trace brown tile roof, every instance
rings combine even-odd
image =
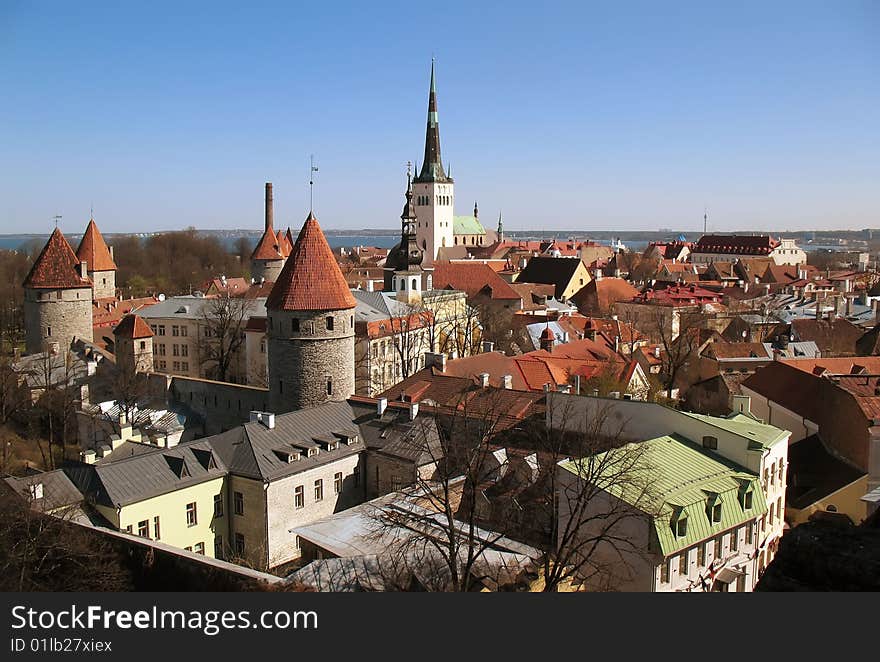
[[[262,260],[280,260],[284,257],[281,253],[281,247],[279,246],[278,239],[271,225],[264,232],[260,240],[252,253],[251,259]]]
[[[88,270],[92,272],[97,271],[115,271],[117,267],[103,238],[93,219],[90,219],[89,223],[76,252],[76,255],[79,261],[86,261]]]
[[[771,358],[766,348],[762,343],[740,342],[715,342],[708,345],[706,352],[709,356],[720,359],[761,358],[769,360]]]
[[[153,337],[153,332],[144,320],[139,316],[135,314],[128,314],[122,320],[113,330],[114,336],[136,339]]]
[[[832,321],[825,319],[800,319],[792,320],[791,325],[792,333],[798,341],[814,341],[823,356],[849,356],[857,354],[857,344],[863,334],[863,330],[847,320],[842,318],[838,318]]]
[[[91,287],[92,283],[88,277],[81,279],[79,271],[79,260],[62,232],[56,227],[46,244],[32,266],[31,270],[23,283],[23,287],[38,289],[67,289]]]
[[[780,243],[768,235],[705,235],[692,247],[692,252],[697,253],[749,254],[757,255],[768,254]]]
[[[482,294],[488,294],[492,299],[515,300],[521,300],[520,294],[515,290],[488,265],[478,262],[474,263],[450,262],[443,263],[439,262],[434,264],[433,285],[435,289],[452,289],[466,292],[469,298]]]
[[[583,313],[608,313],[615,302],[632,300],[640,292],[624,279],[615,277],[605,277],[592,280],[570,298]]]
[[[354,308],[356,304],[340,268],[314,215],[310,212],[301,230],[288,259],[266,301],[267,309],[296,310],[337,310]]]

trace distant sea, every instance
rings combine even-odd
[[[398,243],[399,237],[391,235],[376,235],[372,236],[360,235],[343,235],[327,234],[328,242],[332,248],[359,246],[373,246],[385,248],[390,248]],[[40,247],[49,236],[42,237],[31,235],[0,235],[0,249],[13,250],[20,250],[35,241]],[[240,236],[224,236],[219,237],[228,250],[232,250],[235,243]],[[69,240],[74,243],[74,249],[82,235],[66,235]],[[260,237],[247,236],[255,244]],[[107,235],[108,243],[112,243],[113,235]]]

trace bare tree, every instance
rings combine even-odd
[[[430,457],[434,471],[430,476],[418,471],[413,483],[401,491],[401,497],[376,506],[373,518],[379,525],[374,537],[386,547],[388,559],[384,563],[393,567],[395,577],[401,567],[419,567],[421,586],[427,590],[470,591],[486,585],[509,584],[509,569],[488,559],[505,537],[503,532],[480,528],[477,504],[483,498],[482,493],[504,470],[507,460],[500,459],[491,441],[509,422],[507,410],[500,401],[504,393],[497,389],[479,389],[476,397],[473,391],[465,391],[451,401],[434,407],[429,416],[419,416],[416,432],[408,437],[415,450]]]
[[[550,408],[550,414],[538,434],[549,461],[546,491],[551,497],[546,519],[548,544],[543,560],[544,591],[555,592],[567,585],[576,584],[594,589],[611,589],[626,575],[633,565],[646,557],[648,550],[639,546],[634,532],[647,525],[654,503],[649,459],[640,443],[626,443],[625,429],[628,423],[609,401],[590,399],[593,407],[575,407],[574,403],[587,400],[567,395],[562,406]],[[628,500],[616,498],[625,493]]]
[[[698,307],[673,309],[671,318],[668,314],[667,307],[656,305],[651,318],[649,334],[658,340],[661,347],[661,357],[662,364],[660,378],[668,398],[672,398],[672,392],[678,380],[686,370],[695,367],[702,338],[701,330],[706,327],[706,315],[702,313]]]
[[[199,323],[199,334],[197,349],[202,368],[208,378],[223,382],[242,378],[238,366],[245,341],[245,327],[255,306],[253,300],[242,297],[233,297],[225,294],[213,299],[203,306]]]

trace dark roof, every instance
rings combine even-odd
[[[90,219],[89,223],[76,252],[76,255],[79,261],[86,261],[88,270],[92,272],[97,271],[115,271],[117,267],[112,257],[108,247],[93,219]]]
[[[111,455],[100,460],[95,465],[85,464],[66,467],[65,471],[76,486],[85,494],[93,496],[98,504],[112,507],[134,503],[179,489],[222,477],[226,474],[226,468],[214,452],[213,467],[208,464],[211,449],[206,440],[199,440],[169,448],[156,448],[151,452],[145,452],[143,447],[136,452],[132,449],[128,457],[121,456],[119,447]],[[151,448],[141,443],[144,448]]]
[[[352,406],[357,416],[356,420],[363,435],[364,441],[369,450],[407,461],[419,466],[436,462],[442,455],[443,451],[435,417],[428,415],[417,416],[414,421],[410,420],[409,405],[389,405],[382,416],[378,417],[376,406],[371,403],[353,401]]]
[[[444,183],[454,181],[445,172],[442,165],[440,146],[439,127],[437,108],[434,66],[432,61],[425,146],[424,159],[418,177],[414,180],[421,183],[428,182],[439,182]]]
[[[62,232],[56,227],[46,244],[37,258],[23,284],[25,288],[44,289],[70,289],[91,287],[92,283],[88,277],[81,279],[79,269],[79,260]]]
[[[358,434],[358,429],[354,423],[355,413],[348,402],[331,402],[316,406],[275,416],[275,427],[270,429],[260,422],[251,422],[203,440],[213,448],[222,459],[231,473],[257,479],[272,480],[303,471],[361,451],[364,447],[360,442],[348,445],[342,441],[342,434]],[[280,457],[275,451],[302,451],[302,457],[294,462],[288,462]],[[320,448],[322,441],[341,441],[336,451],[327,451]],[[310,448],[319,448],[318,455],[309,458],[306,451]]]
[[[314,311],[349,309],[354,308],[356,304],[346,281],[315,216],[310,212],[302,228],[289,257],[266,301],[267,309]]]
[[[31,502],[31,507],[42,512],[48,512],[56,509],[78,504],[83,501],[83,496],[62,470],[42,472],[23,477],[8,477],[3,480],[22,497]],[[43,487],[43,497],[38,499],[32,499],[31,488],[40,483]]]
[[[804,508],[861,478],[865,473],[834,456],[826,449],[819,436],[814,434],[791,445],[788,451],[788,471],[786,495],[786,505],[798,509]]]
[[[880,355],[880,325],[876,325],[868,331],[857,341],[856,346],[858,355],[863,356],[869,356]]]
[[[779,245],[779,241],[768,235],[716,235],[712,234],[702,236],[692,249],[692,253],[718,253],[764,255],[769,254],[775,247]]]
[[[531,258],[516,280],[522,282],[553,284],[555,288],[555,297],[558,298],[562,296],[578,268],[583,263],[577,258],[549,257],[537,256]]]
[[[847,320],[842,318],[837,318],[832,321],[825,319],[794,319],[791,323],[791,330],[797,341],[814,341],[823,356],[851,356],[857,353],[857,344],[863,334],[863,330]]]
[[[469,298],[484,294],[494,300],[521,300],[520,294],[515,290],[489,266],[480,262],[455,262],[453,263],[436,263],[434,268],[433,281],[433,289],[452,289],[466,292]]]
[[[742,382],[742,386],[748,388],[777,403],[801,416],[810,417],[815,415],[815,409],[821,402],[821,384],[819,378],[809,373],[788,365],[780,361],[774,361],[758,370]]]

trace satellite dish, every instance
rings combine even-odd
[[[158,294],[157,298],[159,302],[164,302],[166,298],[166,295],[163,293],[159,293],[161,294]]]

